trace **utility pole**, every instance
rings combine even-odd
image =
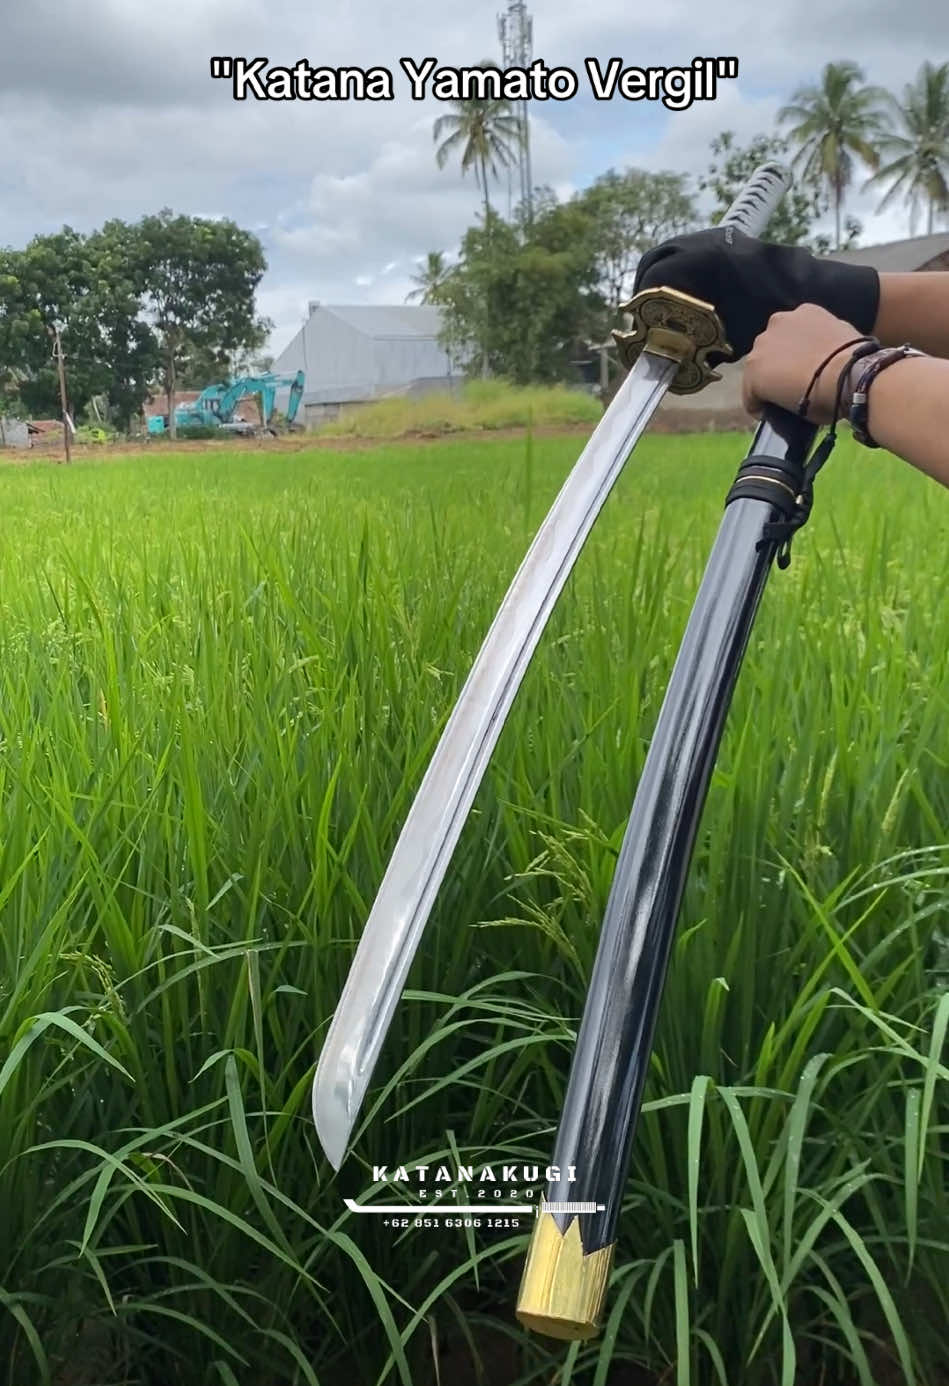
[[[527,10],[524,0],[511,0],[505,13],[498,16],[498,30],[502,51],[502,64],[505,69],[515,67],[529,69],[532,59],[533,21]],[[519,127],[519,153],[518,162],[520,181],[520,194],[528,226],[532,220],[532,182],[527,101],[515,102],[516,113]]]
[[[68,465],[71,461],[70,442],[70,432],[71,422],[68,410],[65,369],[59,323],[55,322],[50,331],[54,341],[59,383],[64,435],[65,460]]]

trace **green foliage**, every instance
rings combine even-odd
[[[488,370],[515,383],[563,381],[573,376],[572,362],[602,316],[603,304],[596,288],[597,272],[590,217],[578,203],[561,204],[540,195],[530,225],[520,229],[491,213],[486,226],[470,227],[463,240],[458,263],[446,274],[438,295],[444,318],[442,341],[458,363],[473,374]]]
[[[60,322],[63,348],[69,362],[69,401],[74,418],[94,395],[103,394],[121,419],[126,420],[140,403],[158,360],[154,338],[139,316],[141,307],[136,273],[116,239],[114,228],[86,237],[65,226],[59,234],[36,237],[22,251],[0,250],[0,358],[17,381],[17,393],[27,412],[38,417],[59,416],[61,409],[58,376],[53,356],[52,327]]]
[[[406,302],[416,301],[426,305],[438,303],[439,299],[449,267],[443,252],[437,251],[429,251],[418,273],[412,277],[412,281],[417,286],[406,295]]]
[[[937,66],[925,61],[913,82],[905,86],[901,102],[890,97],[894,128],[880,138],[881,165],[867,182],[866,187],[890,184],[877,210],[882,211],[899,198],[908,202],[910,235],[915,233],[920,209],[925,206],[927,217],[927,233],[933,233],[936,218],[949,215],[949,61]]]
[[[517,383],[571,380],[577,376],[575,364],[591,340],[602,340],[617,319],[618,306],[629,291],[636,262],[647,246],[691,224],[696,213],[683,176],[630,170],[622,176],[611,171],[581,195],[561,204],[549,188],[537,189],[530,219],[522,207],[511,223],[491,212],[482,226],[470,228],[463,240],[457,264],[448,270],[440,263],[438,285],[430,298],[443,308],[443,342],[456,361],[473,374],[489,371]]]
[[[183,440],[203,441],[220,438],[220,430],[210,425],[194,423],[188,423],[177,429],[177,437]],[[174,436],[167,432],[165,435],[170,441],[175,442]]]
[[[938,559],[949,543],[949,520],[931,482],[894,460],[840,442],[790,570],[772,578],[750,643],[696,844],[640,1122],[602,1338],[568,1347],[520,1332],[512,1313],[529,1230],[394,1233],[342,1204],[370,1189],[372,1165],[447,1155],[546,1164],[619,841],[686,618],[744,439],[646,437],[618,484],[544,635],[455,853],[350,1160],[336,1178],[317,1148],[308,1110],[312,1068],[362,924],[435,743],[527,542],[577,456],[576,440],[495,441],[258,456],[235,450],[0,471],[0,1384],[370,1386],[481,1378],[498,1386],[605,1386],[639,1363],[658,1382],[769,1386],[788,1382],[943,1386],[947,1318],[947,969],[949,618]]]
[[[855,62],[846,60],[826,63],[818,84],[805,85],[794,92],[789,103],[778,112],[778,122],[788,127],[788,139],[797,149],[794,165],[807,181],[829,192],[835,212],[835,248],[843,249],[842,210],[844,195],[852,184],[856,159],[874,171],[879,165],[879,142],[887,128],[888,94],[879,87],[867,85],[863,71]]]
[[[143,218],[135,228],[136,251],[145,270],[145,309],[160,344],[164,386],[170,396],[176,389],[180,368],[188,353],[198,354],[204,364],[220,359],[222,366],[228,354],[262,347],[268,332],[255,316],[255,291],[267,265],[258,239],[231,221],[179,216],[165,208],[160,214]],[[169,407],[169,430],[174,437],[176,429],[174,411]]]
[[[686,175],[669,172],[651,172],[630,168],[621,174],[611,169],[576,198],[589,220],[589,234],[594,250],[599,290],[608,309],[611,322],[615,323],[620,304],[630,295],[636,264],[645,251],[674,235],[695,227],[697,220],[696,208]]]
[[[116,430],[97,424],[82,424],[77,427],[75,434],[75,442],[82,444],[104,444],[117,441],[118,435]]]
[[[596,423],[602,415],[602,407],[590,393],[558,386],[517,387],[499,379],[468,381],[454,393],[434,393],[417,398],[397,397],[343,410],[339,418],[323,426],[320,431],[323,435],[374,438],[394,438],[414,433],[440,434],[471,430],[491,430],[530,426],[541,428]]]
[[[70,409],[76,418],[94,396],[105,396],[111,413],[124,427],[139,411],[157,373],[174,387],[175,375],[205,372],[202,383],[226,370],[237,353],[259,351],[271,325],[254,314],[254,292],[266,265],[258,240],[231,222],[184,217],[165,212],[132,225],[114,219],[86,237],[65,226],[58,234],[36,237],[23,251],[0,250],[0,361],[5,362],[0,387],[15,392],[26,411],[35,416],[57,416],[60,412],[58,375],[52,353],[52,325],[59,321],[66,362]]]
[[[487,97],[464,99],[447,103],[447,110],[433,124],[433,138],[436,144],[436,160],[439,168],[443,168],[453,156],[459,159],[462,175],[474,170],[482,194],[486,227],[491,215],[489,180],[515,161],[521,137],[520,123],[509,101]],[[493,69],[497,65],[486,59],[477,65],[483,69]]]

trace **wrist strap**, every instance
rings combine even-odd
[[[778,479],[759,466],[755,472],[741,475],[726,500],[726,504],[740,494],[768,501],[782,513],[782,519],[764,526],[758,548],[770,543],[777,544],[776,557],[778,567],[784,569],[789,565],[791,542],[795,533],[807,522],[812,508],[814,480],[835,446],[838,426],[844,414],[844,395],[847,381],[856,361],[879,350],[880,342],[872,337],[860,337],[843,343],[826,357],[816,370],[798,406],[798,415],[805,419],[813,390],[823,371],[832,360],[847,348],[857,347],[838,374],[833,415],[827,432],[806,463],[799,491],[789,508],[787,501],[775,492]]]
[[[868,396],[870,385],[883,370],[900,360],[925,354],[905,343],[901,347],[878,350],[866,359],[849,401],[848,418],[854,438],[863,445],[870,448],[878,448],[879,444],[870,435],[868,423]]]

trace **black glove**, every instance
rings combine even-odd
[[[880,291],[879,275],[875,269],[817,257],[808,250],[762,242],[731,227],[717,227],[706,231],[678,236],[647,252],[639,262],[633,292],[656,287],[674,288],[714,305],[722,321],[735,357],[716,356],[718,361],[745,357],[774,312],[790,311],[804,303],[815,303],[864,334],[872,333],[878,312]],[[713,353],[709,364],[716,364]]]

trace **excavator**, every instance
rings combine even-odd
[[[186,430],[190,427],[210,427],[226,432],[245,435],[265,432],[276,435],[272,422],[277,391],[290,386],[290,399],[286,414],[287,428],[293,426],[304,392],[304,373],[299,371],[294,375],[269,374],[237,378],[233,382],[209,385],[192,403],[179,405],[175,411],[176,431]],[[240,418],[237,414],[238,403],[250,395],[259,395],[262,424]],[[168,428],[168,415],[153,415],[147,419],[148,434],[164,434]]]

